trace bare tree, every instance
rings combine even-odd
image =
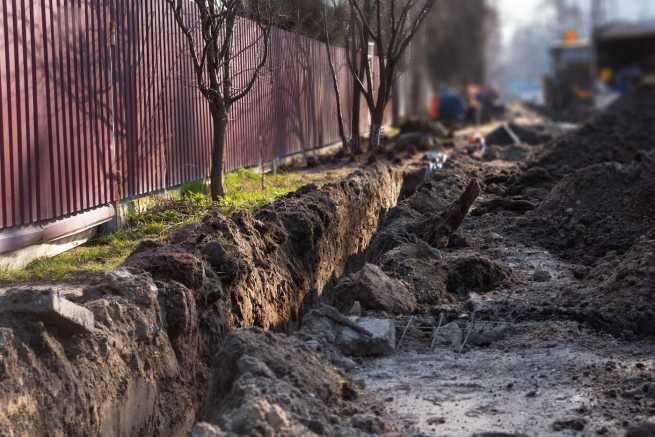
[[[338,125],[340,137],[342,141],[342,147],[345,149],[349,149],[349,140],[346,133],[341,102],[341,93],[338,80],[337,71],[333,57],[333,48],[331,42],[328,21],[327,5],[324,5],[323,13],[324,21],[324,28],[326,44],[326,48],[335,97]]]
[[[379,85],[375,88],[373,79],[374,71],[372,63],[365,61],[362,75],[356,74],[357,65],[350,64],[353,77],[366,101],[371,115],[370,144],[374,149],[379,147],[381,130],[385,110],[390,99],[399,64],[404,53],[434,4],[436,0],[349,0],[353,13],[352,19],[357,22],[359,55],[368,54],[369,42],[377,56],[377,68],[379,76]]]
[[[270,0],[165,0],[173,12],[178,27],[184,35],[187,47],[194,69],[196,85],[208,103],[212,119],[213,131],[211,162],[211,197],[216,201],[225,194],[224,183],[224,165],[226,134],[231,110],[234,104],[249,93],[267,62],[271,27],[271,18]],[[234,39],[238,21],[251,17],[257,28],[257,33],[251,40],[237,44]],[[255,58],[255,65],[236,65],[235,59],[241,56]],[[246,52],[255,52],[254,56],[248,56]]]

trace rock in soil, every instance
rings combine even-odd
[[[390,277],[378,266],[371,264],[366,264],[361,270],[346,277],[340,281],[329,295],[330,301],[335,303],[336,307],[346,313],[358,300],[363,310],[383,311],[395,314],[405,314],[415,311],[417,305],[415,297],[403,282]]]
[[[571,416],[558,419],[553,423],[553,430],[556,431],[572,430],[573,431],[583,431],[587,424],[587,420],[581,417]]]
[[[352,317],[346,317],[342,315],[334,308],[324,305],[318,309],[310,312],[303,318],[303,325],[298,335],[306,341],[315,342],[325,355],[338,367],[349,367],[348,362],[344,360],[341,354],[353,356],[382,356],[392,354],[395,349],[395,325],[392,320],[383,319]]]

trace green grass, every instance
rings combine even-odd
[[[140,242],[146,239],[165,239],[173,229],[180,226],[199,222],[210,208],[217,207],[225,215],[240,209],[253,209],[270,202],[311,182],[320,184],[339,178],[338,172],[292,172],[264,175],[264,190],[261,189],[261,175],[250,169],[242,169],[226,175],[225,186],[227,195],[214,205],[207,194],[207,186],[200,182],[187,183],[182,187],[179,199],[159,201],[157,205],[145,212],[130,212],[121,229],[115,233],[98,237],[84,245],[55,257],[37,259],[23,269],[13,270],[0,270],[0,285],[17,285],[27,283],[52,283],[63,282],[78,283],[85,282],[104,271],[114,269],[120,265]]]

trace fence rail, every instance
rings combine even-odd
[[[191,66],[181,35],[164,0],[3,0],[0,15],[0,230],[64,217],[119,200],[164,189],[209,175],[211,126],[208,108],[193,82]],[[339,140],[334,99],[325,46],[321,42],[274,28],[268,66],[247,97],[235,104],[228,133],[226,169],[236,169]],[[342,48],[333,49],[345,103],[352,89]],[[236,45],[254,37],[255,26],[244,19],[238,25]],[[247,64],[253,55],[247,51],[235,62]]]

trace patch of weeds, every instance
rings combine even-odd
[[[188,196],[196,194],[202,194],[206,195],[210,192],[208,186],[204,180],[198,180],[196,181],[186,182],[181,186],[180,190],[180,194],[182,198],[188,197]]]

